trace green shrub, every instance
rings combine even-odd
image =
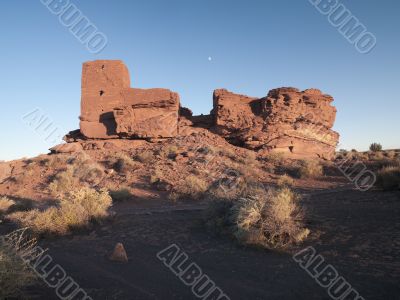
[[[378,152],[382,150],[382,145],[378,143],[372,143],[369,148],[370,150],[370,151],[374,152]]]

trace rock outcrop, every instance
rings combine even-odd
[[[179,95],[166,89],[130,89],[124,91],[124,105],[117,107],[113,111],[116,124],[116,130],[117,134],[124,137],[143,138],[158,138],[175,137],[178,133],[178,122],[179,100]]]
[[[272,152],[286,152],[295,157],[320,157],[329,158],[333,155],[338,141],[339,135],[331,129],[335,121],[336,109],[330,103],[334,100],[331,96],[322,94],[319,90],[311,89],[303,91],[293,88],[279,88],[270,91],[267,96],[259,99],[231,93],[226,90],[215,90],[214,95],[214,108],[213,112],[215,123],[214,131],[228,139],[231,143],[251,149]]]
[[[118,106],[122,105],[124,101],[123,96],[123,91],[130,88],[130,80],[129,71],[122,61],[99,60],[84,63],[82,71],[82,86],[81,105],[80,128],[81,132],[86,138],[101,139],[116,137],[116,126],[113,114],[113,109]]]
[[[332,104],[333,98],[316,89],[301,91],[295,88],[280,88],[271,90],[266,97],[260,98],[236,94],[223,89],[215,90],[213,97],[213,109],[210,115],[193,116],[189,109],[181,107],[178,94],[166,89],[145,89],[131,88],[129,72],[122,61],[101,60],[83,63],[82,86],[82,95],[80,131],[73,132],[64,138],[68,142],[74,142],[80,139],[110,139],[115,138],[148,139],[167,138],[190,135],[198,128],[204,128],[227,139],[232,144],[254,150],[266,152],[285,152],[294,157],[313,157],[330,158],[335,150],[339,136],[332,128],[335,120],[336,110]]]
[[[83,136],[90,139],[105,139],[123,137],[145,138],[160,137],[164,138],[177,136],[178,124],[179,95],[166,89],[144,89],[130,88],[130,78],[128,70],[122,61],[99,60],[83,63],[81,115],[80,130]]]

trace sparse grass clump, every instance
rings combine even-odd
[[[275,165],[284,163],[285,158],[285,154],[282,152],[270,152],[266,158],[266,161],[271,163]]]
[[[385,167],[378,171],[377,176],[377,180],[376,182],[377,186],[385,190],[395,190],[400,189],[400,166],[387,166],[389,167]]]
[[[277,185],[281,187],[290,187],[294,185],[294,179],[286,174],[285,174],[281,176],[280,177],[277,182]]]
[[[242,244],[258,245],[267,248],[284,248],[292,244],[301,242],[306,239],[310,231],[303,226],[303,214],[298,204],[298,196],[286,187],[278,190],[270,190],[264,195],[256,195],[244,197],[236,201],[228,200],[225,199],[212,201],[207,212],[207,225],[210,226],[220,232],[228,232]]]
[[[63,168],[68,160],[66,156],[61,154],[52,154],[54,155],[49,155],[45,158],[40,159],[39,162],[38,162],[41,167],[45,167],[51,169],[58,169]]]
[[[97,191],[89,188],[83,188],[79,190],[71,192],[62,199],[58,207],[51,207],[43,211],[36,209],[26,212],[19,212],[9,215],[8,218],[24,227],[28,227],[37,233],[49,233],[63,235],[68,233],[75,228],[87,227],[90,221],[96,221],[108,216],[108,210],[112,204],[112,200],[109,194],[106,190]]]
[[[153,161],[154,159],[154,155],[152,151],[148,150],[147,150],[140,153],[135,156],[135,159],[143,163],[149,163]]]
[[[4,214],[8,212],[10,208],[16,204],[15,201],[12,200],[7,197],[1,197],[0,200],[0,215]]]
[[[178,198],[182,198],[186,197],[190,199],[199,199],[207,191],[209,186],[206,181],[196,176],[192,175],[191,175],[187,177],[186,177],[182,183],[175,187],[170,196],[171,201],[172,200],[177,200]]]
[[[91,186],[95,186],[102,180],[104,173],[104,169],[97,163],[92,161],[88,155],[81,154],[70,161],[71,164],[67,166],[64,170],[56,174],[53,179],[49,185],[49,189],[53,195],[58,195],[65,194],[73,189],[83,183],[87,184]]]
[[[24,289],[34,284],[37,280],[37,276],[29,266],[25,264],[21,257],[32,256],[31,252],[34,248],[36,244],[36,240],[27,240],[22,236],[24,232],[20,230],[0,238],[0,299],[24,299]],[[13,236],[15,238],[8,238]]]
[[[385,156],[390,159],[394,159],[396,156],[396,152],[392,150],[385,152]]]
[[[257,165],[257,154],[253,151],[249,150],[250,151],[247,151],[245,156],[246,157],[242,158],[241,157],[237,160],[241,163],[251,168]]]
[[[111,162],[112,166],[117,172],[124,173],[128,173],[129,171],[133,171],[137,169],[138,167],[131,157],[123,153],[121,153],[111,158]]]
[[[369,161],[370,160],[374,160],[376,161],[385,160],[386,158],[383,153],[384,152],[378,151],[370,151],[368,154]]]
[[[297,176],[302,179],[307,178],[315,178],[319,177],[323,175],[323,166],[318,162],[320,161],[312,160],[301,160],[297,169]]]
[[[162,157],[167,158],[171,158],[171,159],[175,158],[178,154],[179,149],[178,148],[176,145],[170,145],[168,146],[163,148],[158,151],[160,152],[158,152]]]
[[[231,160],[235,160],[237,159],[237,155],[236,155],[235,151],[230,148],[226,147],[228,148],[224,148],[218,149],[218,151],[220,155],[225,156],[231,159]]]
[[[72,166],[68,166],[66,170],[56,174],[53,180],[49,185],[49,190],[54,194],[64,193],[70,190],[74,185],[76,180],[74,176],[74,169]]]
[[[162,181],[164,177],[162,170],[158,167],[157,167],[151,172],[150,177],[150,182],[151,184],[155,184]]]

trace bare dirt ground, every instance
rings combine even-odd
[[[176,244],[189,255],[190,261],[197,263],[206,274],[232,299],[330,299],[326,290],[318,285],[292,258],[293,253],[307,246],[312,246],[366,299],[399,299],[400,289],[400,218],[400,192],[384,192],[378,191],[360,192],[348,185],[337,189],[323,189],[319,191],[303,191],[303,204],[307,211],[307,222],[312,234],[311,239],[303,245],[283,253],[244,247],[227,238],[216,236],[205,230],[201,224],[204,204],[198,203],[174,204],[163,201],[156,202],[134,201],[115,205],[116,217],[104,224],[96,226],[93,230],[76,233],[72,236],[41,241],[40,245],[48,249],[55,262],[59,264],[95,299],[197,299],[191,292],[156,256],[159,251],[172,244]],[[125,264],[110,262],[107,256],[118,241],[124,243],[130,261]],[[39,299],[57,299],[54,291],[42,285],[30,292]]]
[[[256,181],[275,186],[283,174],[290,171],[296,161],[258,157],[251,151],[230,145],[224,140],[204,133],[177,140],[155,143],[119,140],[86,143],[84,158],[79,154],[42,155],[36,158],[10,162],[9,176],[0,183],[0,195],[7,196],[16,201],[18,210],[45,209],[56,204],[58,199],[49,187],[60,174],[67,174],[68,169],[73,168],[75,172],[71,182],[65,185],[66,192],[86,185],[113,191],[128,189],[130,197],[121,202],[115,201],[112,208],[114,215],[102,223],[63,237],[46,237],[39,240],[39,246],[48,249],[48,254],[94,299],[196,299],[191,290],[157,258],[157,253],[172,244],[177,244],[189,257],[189,261],[195,263],[232,299],[330,299],[327,292],[294,261],[292,255],[310,245],[330,264],[366,299],[400,299],[400,191],[385,192],[374,189],[361,193],[330,163],[325,162],[325,175],[312,179],[294,179],[293,189],[302,196],[301,205],[305,209],[306,223],[312,234],[305,243],[282,252],[242,246],[227,236],[218,236],[207,230],[202,221],[207,203],[201,198],[194,200],[174,200],[168,197],[189,177],[194,176],[212,188],[227,168],[238,170],[242,178],[252,175]],[[58,299],[54,290],[40,283],[27,292],[35,299]],[[108,257],[119,241],[125,246],[129,259],[127,263],[111,262]],[[0,234],[10,233],[17,225],[6,221],[0,224]],[[122,160],[122,168],[116,159]]]

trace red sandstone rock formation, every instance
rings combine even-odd
[[[88,138],[105,138],[118,137],[116,134],[116,126],[113,114],[113,109],[123,103],[123,96],[122,91],[130,87],[130,78],[128,70],[122,61],[97,60],[97,61],[87,62],[83,64],[82,77],[82,85],[80,127],[81,133]]]
[[[300,91],[294,88],[279,88],[270,91],[266,97],[258,98],[235,94],[223,89],[214,91],[213,109],[210,115],[193,116],[189,109],[180,107],[179,95],[166,89],[144,89],[130,88],[130,79],[128,70],[122,61],[102,60],[84,63],[82,78],[82,96],[80,132],[73,132],[65,138],[68,143],[82,138],[91,139],[128,138],[166,138],[189,135],[199,127],[207,129],[224,137],[233,144],[258,151],[290,153],[292,157],[317,157],[330,158],[333,154],[338,141],[339,134],[331,130],[335,121],[336,109],[331,104],[333,98],[315,89]],[[65,148],[54,149],[60,151]]]
[[[261,149],[270,152],[287,152],[296,157],[321,157],[330,158],[334,153],[339,137],[338,133],[331,130],[336,116],[336,109],[330,104],[333,100],[332,96],[322,94],[319,90],[314,89],[306,90],[302,92],[294,88],[278,88],[270,91],[267,97],[257,99],[231,93],[225,90],[215,90],[214,95],[214,108],[213,113],[215,120],[215,132],[222,135],[236,145],[257,150]]]
[[[179,95],[166,89],[151,89],[147,90],[141,89],[130,89],[124,91],[124,104],[114,109],[114,116],[117,126],[116,132],[121,136],[140,138],[158,138],[175,137],[178,133],[178,122],[179,100]]]
[[[82,85],[82,95],[80,131],[86,138],[99,139],[118,138],[119,136],[140,138],[155,137],[173,137],[177,135],[178,121],[179,95],[166,89],[130,89],[130,79],[128,70],[122,61],[98,60],[100,61],[87,62],[83,64]]]

